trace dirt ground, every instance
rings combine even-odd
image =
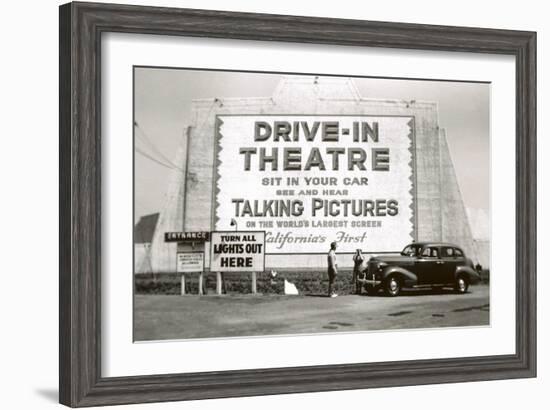
[[[467,294],[459,295],[450,290],[428,291],[404,291],[401,296],[393,298],[382,296],[350,295],[331,298],[321,295],[284,296],[280,295],[231,295],[213,296],[135,295],[134,341],[201,338],[317,333],[441,327],[472,326],[489,325],[489,285],[472,286]]]

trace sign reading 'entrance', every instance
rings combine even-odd
[[[165,238],[165,242],[204,242],[209,240],[209,232],[165,232],[164,236]]]

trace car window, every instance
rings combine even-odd
[[[413,256],[417,256],[419,252],[420,248],[417,244],[417,246],[411,245],[409,245],[405,247],[402,252],[403,255]]]
[[[423,250],[422,255],[422,256],[427,257],[431,257],[436,258],[439,256],[439,252],[438,248],[434,247],[427,247]]]
[[[443,257],[451,257],[455,256],[454,249],[450,247],[446,247],[442,248],[442,253]]]
[[[454,255],[458,257],[460,257],[464,256],[463,252],[461,252],[463,251],[457,248],[454,248]]]

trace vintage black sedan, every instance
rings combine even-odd
[[[374,294],[382,289],[387,296],[398,296],[403,288],[421,288],[425,287],[440,288],[452,286],[459,293],[467,293],[470,284],[478,283],[480,277],[471,260],[467,258],[462,249],[454,244],[431,242],[420,242],[407,245],[399,255],[374,256],[370,258],[368,262],[363,283],[368,294]]]

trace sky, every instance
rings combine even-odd
[[[136,68],[134,100],[135,120],[139,125],[135,130],[135,214],[136,222],[143,215],[162,211],[169,176],[171,171],[169,161],[173,162],[177,149],[182,142],[185,129],[190,122],[192,100],[203,98],[270,97],[282,76],[278,74],[221,72],[160,68]],[[438,106],[439,126],[446,130],[447,141],[465,206],[489,214],[490,204],[490,84],[478,83],[369,78],[353,78],[363,98],[390,99],[400,99],[437,102]]]

